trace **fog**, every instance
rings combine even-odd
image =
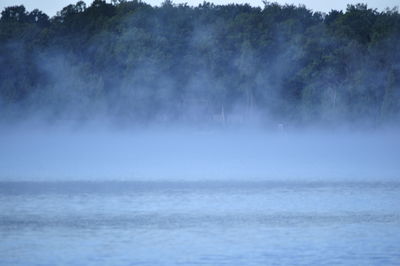
[[[321,130],[287,130],[283,128],[274,131],[258,128],[249,129],[229,128],[168,128],[162,127],[131,130],[133,129],[102,128],[97,126],[30,128],[21,126],[13,129],[3,127],[0,136],[0,181],[7,181],[206,181],[298,181],[347,182],[360,181],[373,182],[398,181],[400,170],[400,142],[397,131],[353,132],[346,130],[325,131]]]
[[[206,6],[192,7],[165,2],[161,7],[152,7],[139,1],[112,5],[98,0],[88,7],[82,2],[66,7],[35,32],[25,28],[23,37],[17,34],[2,41],[1,51],[5,58],[1,60],[0,122],[8,124],[35,120],[62,123],[66,121],[88,122],[98,120],[139,128],[143,126],[177,123],[183,127],[204,124],[241,124],[245,128],[249,124],[260,123],[275,128],[279,124],[321,124],[331,126],[346,124],[376,127],[397,124],[400,120],[400,108],[397,103],[400,97],[399,82],[395,75],[399,72],[397,45],[399,40],[395,30],[369,45],[364,45],[357,34],[344,38],[331,30],[324,19],[327,15],[309,10],[302,6],[281,6],[266,2],[264,9],[247,6]],[[343,15],[360,12],[377,17],[391,16],[395,22],[397,14],[396,8],[381,14],[360,4]],[[100,18],[103,24],[91,28],[91,12]],[[256,18],[264,22],[259,29],[251,25]],[[222,20],[207,20],[208,12]],[[85,21],[83,27],[77,27],[81,20]],[[231,15],[223,18],[224,11]],[[279,15],[288,16],[281,21]],[[334,11],[330,16],[337,19]],[[112,16],[103,10],[110,10]],[[237,30],[241,37],[235,36]],[[293,18],[297,22],[292,26]],[[342,30],[346,32],[346,24]]]
[[[127,265],[312,265],[317,263],[352,265],[391,265],[399,262],[400,204],[400,15],[395,7],[381,12],[362,4],[348,6],[346,11],[315,12],[303,6],[281,5],[265,1],[263,8],[246,5],[217,5],[205,2],[196,7],[165,0],[161,6],[151,6],[141,1],[96,0],[88,6],[82,1],[67,6],[51,18],[38,10],[28,11],[22,5],[3,9],[0,21],[0,265]]]
[[[349,7],[346,14],[333,12],[329,15],[311,11],[302,6],[282,6],[266,2],[263,9],[244,5],[217,6],[204,4],[197,7],[175,5],[167,1],[160,7],[152,7],[140,1],[107,3],[97,0],[88,7],[82,2],[66,7],[50,20],[46,19],[41,27],[38,16],[33,24],[39,24],[34,32],[28,27],[22,31],[25,35],[6,36],[0,45],[5,59],[1,60],[0,105],[0,180],[57,181],[81,180],[176,181],[230,180],[251,181],[379,181],[398,180],[400,172],[400,142],[398,135],[400,84],[396,74],[399,70],[397,45],[399,41],[393,24],[393,34],[382,35],[374,42],[367,36],[347,32],[346,24],[340,29],[349,36],[344,37],[332,30],[327,17],[342,23],[338,17],[353,13],[396,18],[398,13],[396,9],[381,13],[362,5]],[[208,15],[221,19],[210,22]],[[9,19],[4,12],[4,28]]]

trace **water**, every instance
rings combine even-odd
[[[0,265],[213,265],[287,265],[334,264],[357,265],[400,265],[400,182],[306,182],[302,181],[230,182],[226,181],[190,182],[21,182],[2,181],[0,185]]]

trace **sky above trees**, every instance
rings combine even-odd
[[[382,10],[388,7],[400,6],[398,0],[366,0],[362,1],[358,0],[337,0],[333,1],[307,0],[277,0],[269,2],[277,2],[281,4],[289,3],[292,4],[304,4],[310,9],[317,11],[328,12],[332,9],[341,10],[346,9],[347,4],[366,3],[368,6]],[[0,0],[0,8],[2,11],[5,7],[15,5],[25,5],[28,11],[37,8],[45,12],[50,16],[54,15],[64,7],[71,3],[74,4],[78,1],[68,0],[43,0],[39,1],[35,0]],[[213,0],[212,2],[216,4],[239,3],[248,3],[254,6],[261,6],[263,5],[261,0]],[[197,5],[203,2],[203,0],[175,0],[174,3],[187,3],[190,5]],[[164,0],[147,0],[146,3],[153,5],[159,5]],[[92,1],[90,0],[84,0],[89,5]]]

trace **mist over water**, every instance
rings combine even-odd
[[[103,123],[48,124],[36,123],[2,126],[0,133],[0,233],[2,238],[0,249],[0,265],[52,264],[73,265],[260,265],[276,264],[283,265],[337,264],[350,265],[375,264],[396,265],[399,260],[398,245],[400,237],[400,188],[399,175],[400,142],[397,129],[360,130],[311,128],[290,128],[280,125],[268,128],[255,124],[242,127],[228,124],[217,126],[197,126],[185,125],[126,127],[107,126]]]
[[[0,177],[2,181],[66,181],[73,180],[96,181],[167,181],[222,181],[236,180],[247,181],[367,181],[397,181],[400,173],[400,141],[396,132],[388,131],[363,132],[308,130],[283,130],[268,131],[264,129],[182,128],[150,128],[138,130],[120,129],[103,129],[91,127],[73,129],[51,127],[35,129],[23,128],[16,130],[2,130],[0,141]]]
[[[196,8],[165,1],[160,7],[153,7],[141,1],[96,1],[89,6],[81,1],[63,8],[53,19],[38,10],[28,12],[22,5],[3,9],[0,21],[0,265],[345,265],[397,265],[400,260],[400,64],[400,15],[395,7],[381,12],[362,4],[349,5],[346,11],[315,12],[304,7],[265,2],[263,8],[246,5],[216,5],[204,2]]]

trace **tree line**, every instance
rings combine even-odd
[[[287,123],[315,123],[366,122],[376,125],[400,120],[400,16],[397,8],[379,11],[364,4],[349,5],[345,11],[332,10],[328,13],[314,12],[306,7],[265,2],[263,8],[242,4],[215,5],[207,1],[195,7],[166,0],[161,6],[152,6],[138,0],[129,1],[115,0],[110,3],[102,0],[95,0],[88,6],[82,1],[66,6],[51,18],[40,10],[27,11],[24,6],[9,6],[0,13],[0,118],[5,119],[20,119],[32,114],[39,114],[51,119],[66,117],[85,119],[100,116],[135,122],[162,121],[203,121],[221,119],[243,121],[255,115],[262,120],[272,120]]]

